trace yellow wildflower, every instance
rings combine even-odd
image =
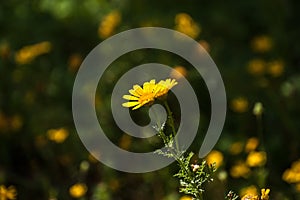
[[[175,66],[172,70],[170,74],[170,76],[176,79],[180,79],[181,78],[186,77],[188,72],[187,71],[184,67],[180,66]]]
[[[256,195],[250,195],[252,194],[248,195],[250,194],[243,196],[241,200],[259,200],[259,197]]]
[[[223,160],[223,154],[219,151],[215,150],[213,150],[206,156],[206,160],[208,164],[211,164],[216,163],[216,166],[217,168],[222,164]]]
[[[180,13],[175,16],[175,30],[176,30],[185,34],[195,39],[199,35],[201,30],[199,25],[195,22],[194,21],[191,16],[185,13]]]
[[[276,77],[278,77],[282,75],[284,71],[284,63],[282,61],[278,60],[274,61],[273,61],[268,64],[268,72],[271,76]]]
[[[232,110],[235,112],[239,113],[243,113],[247,111],[249,106],[248,100],[244,97],[239,97],[237,98],[236,98],[231,101],[231,105],[230,105]]]
[[[179,199],[182,200],[190,200],[194,199],[190,196],[184,195],[186,196],[183,196]]]
[[[103,39],[107,38],[113,34],[116,27],[120,24],[121,20],[121,16],[120,12],[115,10],[115,11],[110,12],[108,15],[104,16],[104,17],[100,23],[99,27],[98,28],[98,34],[101,39]]]
[[[15,61],[19,64],[27,64],[33,61],[37,56],[48,53],[51,50],[52,46],[50,42],[46,41],[32,45],[26,46],[17,51],[15,55]]]
[[[87,191],[87,186],[85,184],[81,183],[78,183],[70,187],[69,192],[70,195],[75,198],[79,198],[85,195]]]
[[[253,151],[251,152],[250,152],[247,158],[246,162],[248,166],[253,167],[263,166],[266,162],[267,158],[266,153],[262,151]]]
[[[263,35],[259,36],[258,36],[253,39],[251,43],[252,48],[255,52],[262,53],[270,51],[272,49],[273,45],[272,39],[269,36]]]
[[[261,189],[261,200],[269,200],[269,197],[270,189]]]
[[[59,129],[51,129],[47,131],[47,133],[48,139],[53,141],[57,143],[61,143],[64,142],[67,137],[68,137],[69,133],[65,128],[61,128]]]
[[[300,160],[293,162],[291,168],[285,170],[282,176],[282,179],[287,182],[290,183],[300,183]]]
[[[233,145],[232,143],[229,149],[229,151],[232,155],[236,155],[242,152],[243,148],[243,143],[239,141],[238,142],[234,142]]]
[[[247,71],[251,74],[256,76],[263,75],[265,73],[266,67],[266,62],[264,60],[260,59],[254,59],[250,61],[249,62],[247,66]]]
[[[247,195],[249,196],[256,197],[258,194],[257,188],[253,185],[250,185],[250,186],[243,188],[240,190],[240,196],[247,196]]]
[[[241,178],[239,177],[247,178],[250,172],[250,170],[248,166],[243,162],[239,162],[233,166],[230,170],[230,175],[234,178]]]
[[[143,84],[143,88],[138,85],[134,85],[132,89],[128,90],[131,95],[124,95],[123,98],[130,101],[122,104],[125,107],[133,107],[133,110],[137,109],[144,105],[153,103],[156,98],[159,98],[167,94],[170,89],[174,86],[178,84],[177,83],[175,79],[171,79],[161,80],[159,83],[155,84],[155,80],[154,79],[152,80]]]
[[[9,186],[7,189],[4,185],[0,185],[0,200],[12,200],[16,199],[17,193],[17,192],[14,186]]]
[[[252,137],[248,139],[245,146],[245,151],[248,152],[254,151],[258,146],[259,145],[259,141],[258,138],[254,137]]]

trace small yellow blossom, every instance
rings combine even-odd
[[[70,195],[75,198],[79,198],[85,195],[87,191],[87,186],[85,184],[81,183],[78,183],[70,187],[69,192]]]
[[[258,195],[258,191],[256,187],[253,185],[251,185],[247,187],[241,189],[240,194],[240,196],[245,196],[249,195],[253,196],[253,197]]]
[[[267,69],[269,74],[274,77],[278,77],[282,75],[284,71],[284,63],[282,61],[278,60],[274,61],[273,61],[268,64],[268,69]]]
[[[64,142],[66,138],[67,138],[69,134],[68,130],[64,128],[59,128],[61,129],[51,129],[47,131],[47,133],[48,139],[53,141],[57,143],[60,143]]]
[[[138,85],[134,85],[132,89],[128,90],[131,95],[124,95],[123,98],[130,101],[122,104],[122,106],[127,107],[133,107],[132,111],[133,110],[137,109],[144,105],[153,103],[156,98],[161,98],[166,95],[171,88],[176,85],[177,85],[177,83],[175,79],[170,79],[162,80],[158,83],[156,84],[154,79],[152,80],[144,83],[142,87]]]
[[[223,160],[223,154],[219,151],[215,150],[213,150],[206,156],[206,160],[208,164],[211,164],[216,163],[216,168],[217,168],[222,164]]]
[[[190,200],[194,199],[190,196],[184,195],[186,196],[183,196],[179,199],[182,200]]]
[[[269,200],[269,197],[270,189],[261,189],[261,200]]]
[[[265,61],[261,59],[252,59],[254,60],[250,60],[247,66],[247,71],[252,75],[259,76],[264,74],[266,70],[266,67],[267,65]]]
[[[200,34],[201,29],[199,25],[195,22],[194,21],[191,16],[185,13],[180,13],[175,16],[175,30],[176,30],[185,34],[189,36],[194,39]]]
[[[270,51],[272,49],[273,45],[272,39],[268,36],[266,35],[256,36],[252,41],[251,44],[253,51],[260,53],[262,53]]]
[[[245,146],[245,152],[248,152],[246,153],[253,151],[258,147],[259,143],[259,142],[258,138],[254,137],[252,137],[248,139]]]
[[[230,145],[229,149],[229,153],[233,155],[236,155],[242,152],[243,150],[243,143],[239,141],[237,142],[235,142]]]
[[[288,183],[300,183],[300,160],[293,162],[291,168],[285,170],[282,176],[282,179]]]
[[[101,39],[104,39],[110,37],[114,32],[117,26],[120,24],[121,20],[121,15],[119,11],[116,10],[111,12],[108,15],[104,16],[104,17],[100,23],[99,27],[98,28],[98,34]]]
[[[247,158],[246,162],[248,166],[253,167],[257,167],[262,166],[266,163],[267,157],[266,153],[262,151],[254,151],[250,152]]]
[[[249,103],[247,99],[244,97],[240,97],[233,99],[231,102],[230,106],[233,111],[239,113],[243,113],[247,111],[249,107]]]
[[[17,192],[14,186],[9,186],[7,189],[4,185],[0,185],[0,200],[12,200],[16,199],[17,193]]]
[[[230,175],[234,178],[241,178],[239,177],[247,178],[250,172],[250,170],[248,166],[243,162],[239,162],[233,166],[230,170]]]
[[[15,59],[16,63],[21,64],[27,64],[33,61],[36,57],[47,53],[51,51],[52,46],[50,42],[46,41],[32,45],[26,46],[17,51],[15,55]]]
[[[177,79],[182,79],[180,78],[186,77],[188,72],[187,72],[186,68],[185,68],[181,66],[175,66],[172,70],[170,74],[170,77]]]

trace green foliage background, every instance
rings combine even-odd
[[[113,170],[93,160],[77,136],[72,117],[71,104],[72,89],[77,70],[69,66],[71,57],[83,58],[98,44],[104,39],[98,36],[99,23],[112,11],[117,10],[121,16],[121,22],[114,28],[114,33],[143,26],[156,26],[174,29],[175,25],[175,16],[179,13],[187,13],[201,28],[201,34],[195,39],[208,42],[210,48],[209,52],[222,74],[226,89],[229,107],[224,130],[216,147],[225,156],[221,169],[229,174],[226,181],[217,180],[214,186],[209,186],[208,199],[220,199],[231,189],[238,191],[242,188],[251,185],[271,188],[271,199],[299,199],[299,193],[294,186],[282,181],[282,175],[285,169],[289,168],[292,162],[300,158],[300,123],[299,93],[300,89],[300,51],[299,38],[300,2],[295,0],[211,1],[206,0],[200,1],[166,0],[162,1],[138,0],[111,1],[99,0],[38,0],[26,1],[7,0],[0,3],[0,57],[0,185],[14,185],[18,192],[17,199],[72,199],[68,190],[75,183],[86,183],[88,190],[83,199],[145,200],[160,199],[170,200],[179,199],[177,179],[171,176],[178,170],[176,165],[154,172],[143,174],[129,174]],[[110,96],[114,84],[130,67],[149,62],[158,62],[174,66],[181,65],[187,69],[187,77],[199,93],[198,97],[202,113],[198,141],[203,137],[209,120],[210,104],[207,91],[199,74],[183,60],[166,52],[153,51],[136,51],[123,56],[111,66],[100,83],[97,108],[99,120],[107,131],[108,137],[117,144],[128,141],[127,149],[145,151],[152,148],[147,142],[128,138],[115,126],[110,112]],[[268,173],[260,185],[258,179],[235,179],[229,176],[230,168],[236,160],[243,159],[245,155],[232,156],[229,152],[230,145],[237,141],[245,142],[249,137],[258,137],[258,125],[252,111],[253,106],[258,100],[264,104],[264,112],[262,121],[263,133],[261,140],[268,157],[265,169]],[[267,73],[257,76],[249,73],[247,66],[253,58],[268,61],[281,60],[285,69],[279,76],[273,76]],[[46,41],[51,43],[51,51],[36,57],[33,61],[23,64],[18,63],[15,57],[22,47]],[[272,48],[266,52],[255,52],[250,44],[254,38],[261,35],[267,35],[272,41]],[[69,134],[65,141],[58,143],[48,139],[47,130],[65,128]],[[230,102],[241,96],[249,102],[244,112],[236,112]],[[195,142],[190,149],[197,152],[199,147],[199,142]],[[261,175],[256,171],[257,177]]]

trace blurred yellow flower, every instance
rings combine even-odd
[[[237,142],[232,143],[229,149],[229,151],[232,155],[236,155],[242,152],[243,150],[243,143],[239,141]]]
[[[250,172],[250,170],[248,166],[243,162],[239,161],[241,162],[239,162],[233,166],[231,167],[230,171],[230,175],[234,178],[241,178],[239,177],[247,178]]]
[[[120,24],[121,20],[121,14],[119,11],[115,10],[116,11],[111,11],[110,13],[105,16],[104,17],[101,21],[98,28],[98,34],[101,39],[104,39],[110,37],[114,32],[117,26]]]
[[[261,200],[269,200],[269,197],[270,189],[261,189]]]
[[[293,162],[291,168],[285,170],[282,176],[282,179],[288,183],[300,183],[300,160]]]
[[[76,53],[72,54],[69,58],[68,63],[68,67],[71,72],[76,72],[80,66],[83,60],[82,56],[78,53]]]
[[[68,130],[64,128],[59,128],[61,129],[51,129],[47,131],[47,133],[48,139],[53,141],[57,143],[60,143],[64,142],[66,138],[67,138],[69,134]]]
[[[15,59],[16,63],[21,64],[27,64],[33,61],[36,57],[47,53],[51,51],[52,46],[50,42],[46,41],[32,45],[26,46],[25,46],[15,53]]]
[[[258,195],[258,191],[256,187],[253,185],[246,187],[241,189],[240,192],[240,196],[245,196],[249,195],[253,196],[253,197]]]
[[[185,34],[189,36],[194,39],[197,38],[200,33],[201,29],[199,25],[195,22],[194,21],[191,16],[185,13],[180,13],[175,16],[175,30],[176,30]]]
[[[270,62],[268,65],[268,69],[267,69],[269,74],[274,77],[278,77],[282,75],[284,71],[284,65],[283,61],[279,60],[277,60]]]
[[[85,184],[81,183],[78,183],[70,187],[69,192],[70,195],[75,198],[79,198],[85,195],[87,191],[87,186]]]
[[[231,109],[235,112],[239,113],[243,113],[247,111],[249,106],[249,104],[248,100],[244,97],[238,97],[234,99],[233,99],[230,104]]]
[[[194,199],[190,196],[184,195],[186,196],[183,196],[179,199],[182,200],[190,200]]]
[[[170,89],[174,86],[177,85],[177,81],[174,79],[170,79],[162,80],[158,83],[156,84],[154,79],[152,79],[152,80],[143,84],[143,88],[138,85],[134,85],[132,89],[128,90],[131,95],[124,95],[123,98],[130,101],[122,104],[122,106],[127,107],[133,107],[132,111],[133,110],[137,109],[144,105],[154,103],[152,102],[156,99],[154,98],[160,98],[167,94]]]
[[[188,72],[187,72],[186,68],[185,68],[181,66],[175,66],[172,70],[170,74],[170,77],[177,79],[182,79],[180,78],[186,77]]]
[[[269,36],[265,35],[260,35],[262,36],[258,36],[252,39],[251,44],[253,51],[260,53],[262,53],[267,52],[271,50],[273,46],[273,42],[271,38]]]
[[[210,164],[216,163],[216,167],[217,169],[220,165],[221,167],[221,165],[223,161],[223,155],[220,151],[214,150],[212,150],[206,157],[205,159],[209,165]]]
[[[0,200],[12,200],[16,199],[17,193],[17,192],[14,186],[9,186],[7,189],[6,186],[2,185],[0,185]]]
[[[253,151],[258,147],[259,143],[259,142],[258,138],[254,137],[252,137],[248,139],[245,146],[245,152],[248,152],[246,153]]]
[[[249,194],[251,195],[248,194],[244,196],[243,196],[241,200],[259,200],[259,197],[257,195],[253,195]]]
[[[266,153],[263,151],[253,151],[249,153],[246,161],[247,165],[251,167],[257,167],[262,166],[266,163],[267,157]]]
[[[247,66],[247,71],[251,74],[257,76],[263,75],[265,73],[267,64],[266,63],[264,60],[260,59],[252,59],[254,60],[250,60]]]

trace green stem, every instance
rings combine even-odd
[[[166,107],[169,122],[169,126],[171,127],[174,140],[175,145],[178,152],[179,152],[178,140],[177,139],[176,134],[175,125],[172,112],[166,100],[164,101],[165,109]]]

